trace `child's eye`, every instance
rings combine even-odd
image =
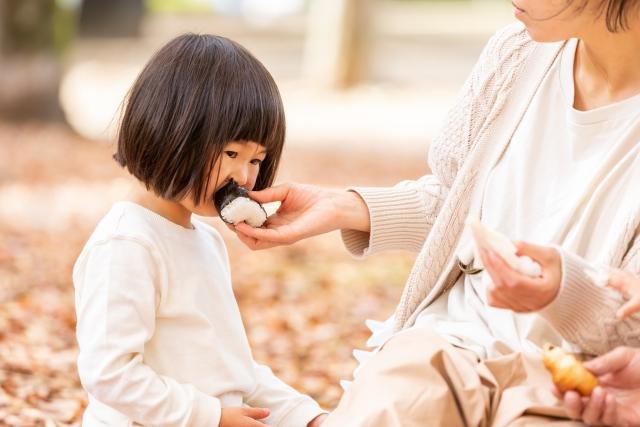
[[[229,157],[233,159],[237,157],[238,153],[234,151],[225,151],[225,154],[229,156]]]
[[[250,162],[255,165],[260,165],[263,161],[259,159],[254,159]]]

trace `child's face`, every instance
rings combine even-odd
[[[213,196],[218,189],[227,184],[230,180],[234,180],[238,185],[249,190],[253,189],[257,179],[260,166],[266,155],[266,150],[264,146],[254,142],[231,142],[226,145],[217,161],[215,163],[211,173],[206,191],[205,202],[197,205],[191,196],[180,202],[186,209],[198,215],[205,216],[217,216],[219,214],[214,206],[213,200]]]

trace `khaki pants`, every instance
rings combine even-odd
[[[482,362],[478,361],[472,352],[454,347],[428,328],[416,327],[398,334],[387,342],[378,353],[363,366],[356,379],[344,394],[335,410],[322,427],[403,427],[444,426],[449,427],[502,426],[578,426],[583,424],[568,420],[553,393],[550,377],[543,366],[540,357],[518,353]]]

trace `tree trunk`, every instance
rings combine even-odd
[[[80,35],[91,37],[137,37],[140,33],[140,25],[145,12],[143,0],[84,0],[82,6],[80,18]]]
[[[313,0],[310,7],[307,40],[305,48],[304,69],[304,75],[318,85],[333,89],[343,89],[354,85],[366,78],[368,71],[368,57],[370,41],[371,19],[370,14],[373,0]]]
[[[62,115],[58,103],[58,88],[61,72],[54,44],[54,24],[55,0],[0,0],[0,118],[15,120],[36,119],[60,119]]]

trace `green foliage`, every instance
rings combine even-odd
[[[55,6],[53,16],[53,48],[58,55],[62,54],[69,46],[73,40],[76,34],[77,27],[78,11],[74,8],[58,1]]]
[[[148,10],[153,13],[194,13],[211,12],[213,9],[209,2],[202,0],[145,0],[145,4]]]

